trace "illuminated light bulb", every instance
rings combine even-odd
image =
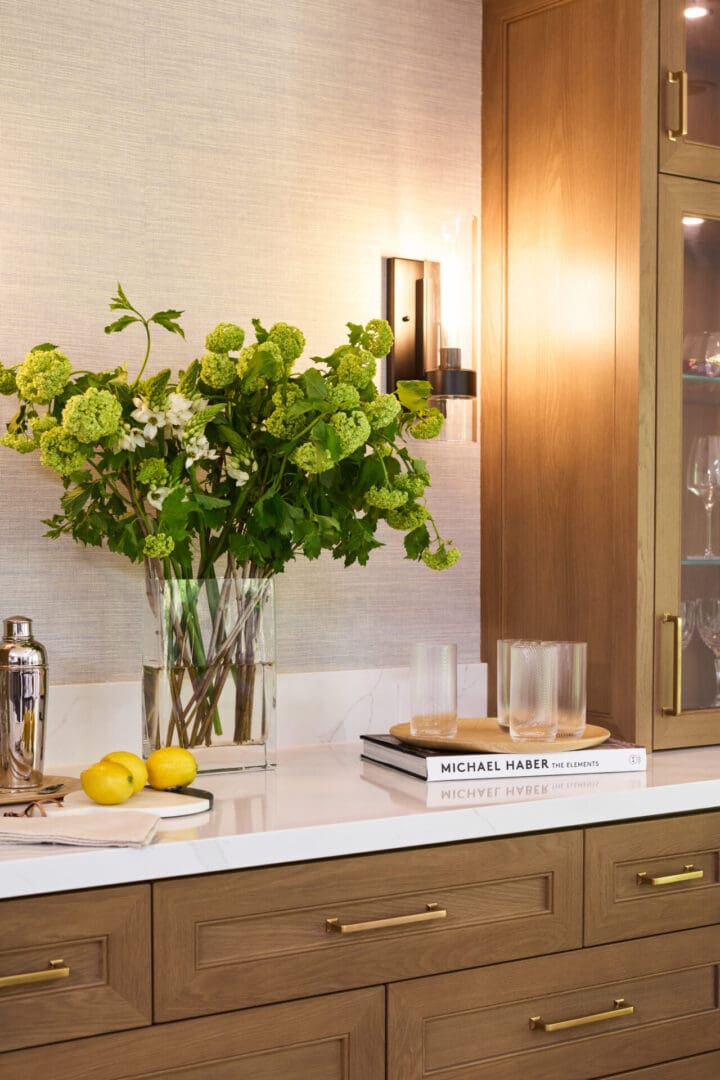
[[[692,20],[701,18],[709,14],[708,8],[702,5],[696,4],[688,5],[684,10],[684,14],[685,18]]]
[[[682,224],[685,226],[697,226],[702,224],[706,220],[702,217],[694,216],[684,216],[682,219]]]

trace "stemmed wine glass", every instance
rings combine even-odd
[[[695,600],[695,612],[699,634],[703,642],[713,655],[716,680],[716,693],[711,707],[720,707],[720,600],[707,598]]]
[[[712,548],[712,514],[720,488],[720,435],[700,435],[693,440],[688,463],[686,486],[689,491],[697,495],[702,499],[706,514],[706,541],[704,558],[715,558]]]
[[[694,633],[696,621],[696,600],[685,600],[680,602],[680,614],[682,622],[682,650],[687,649],[692,639]]]

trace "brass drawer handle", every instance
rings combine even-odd
[[[679,138],[686,136],[688,132],[688,73],[684,70],[678,71],[669,71],[667,76],[668,84],[672,85],[679,84],[679,109],[680,125],[678,129],[668,128],[667,131],[668,138],[672,141],[676,141]]]
[[[673,640],[673,703],[671,707],[661,707],[662,715],[681,716],[682,710],[682,620],[680,616],[664,612],[662,616],[662,623],[672,623],[674,627]]]
[[[641,885],[660,886],[693,880],[698,880],[704,877],[704,869],[695,869],[693,864],[686,864],[680,873],[661,876],[651,876],[644,872],[637,873],[637,884]]]
[[[384,928],[400,926],[416,923],[433,921],[447,918],[447,910],[440,908],[437,903],[427,903],[425,912],[355,923],[340,923],[339,918],[327,918],[325,924],[327,932],[336,932],[342,934],[349,934]]]
[[[7,987],[27,984],[51,981],[69,977],[71,969],[65,965],[63,959],[49,961],[49,969],[0,977],[0,989]]]
[[[608,1011],[551,1023],[544,1022],[539,1016],[530,1018],[529,1025],[531,1030],[541,1030],[547,1032],[553,1032],[614,1019],[623,1016],[628,1016],[634,1014],[634,1006],[627,1004],[623,998],[614,999],[613,1009]]]

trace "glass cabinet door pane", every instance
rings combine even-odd
[[[720,221],[705,216],[686,214],[683,219],[684,275],[682,406],[683,487],[681,527],[681,597],[680,614],[683,620],[683,710],[720,708]]]
[[[686,48],[686,66],[688,81],[688,138],[694,142],[720,147],[720,0],[702,0],[702,2],[684,4],[684,13]]]

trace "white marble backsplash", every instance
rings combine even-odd
[[[279,673],[277,689],[278,744],[281,748],[306,745],[343,743],[355,740],[365,732],[383,732],[409,717],[408,668],[380,668],[363,670],[286,673]],[[55,767],[88,763],[115,749],[141,750],[141,703],[140,684],[135,682],[51,686],[48,701],[45,760],[45,773]],[[487,669],[484,663],[458,665],[458,710],[460,716],[483,716],[486,712]]]

